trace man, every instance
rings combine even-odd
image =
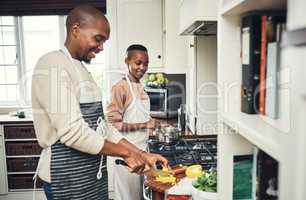
[[[146,47],[135,43],[127,48],[127,57],[125,58],[125,62],[128,68],[128,73],[125,78],[113,86],[111,100],[107,111],[108,120],[121,132],[128,141],[134,144],[139,148],[146,150],[146,145],[149,135],[148,129],[155,129],[155,121],[150,116],[150,105],[149,98],[140,82],[140,80],[146,72],[148,68],[149,59]],[[141,199],[140,177],[136,175],[129,173],[127,169],[121,166],[113,165],[114,177],[114,182],[115,200],[130,200]],[[111,163],[113,162],[110,158]]]
[[[86,200],[93,199],[108,199],[106,161],[105,155],[121,157],[127,163],[129,171],[140,174],[149,169],[156,161],[160,161],[167,165],[167,160],[159,155],[146,153],[130,143],[118,132],[114,132],[111,127],[105,125],[100,90],[89,73],[81,62],[83,61],[88,63],[94,58],[96,54],[103,50],[103,44],[109,38],[110,28],[108,21],[100,11],[90,6],[84,5],[74,8],[69,14],[66,22],[67,36],[64,48],[59,51],[50,52],[40,58],[34,69],[32,87],[32,102],[35,131],[39,144],[44,148],[38,165],[36,174],[43,180],[44,189],[48,200],[53,199],[68,200],[82,199]]]

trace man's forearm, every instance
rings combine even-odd
[[[104,144],[99,154],[101,155],[105,155],[121,157],[124,158],[129,156],[131,152],[130,148],[126,147],[124,142],[123,144],[122,141],[123,140],[127,141],[124,139],[122,139],[116,144],[107,140],[105,140]]]
[[[125,139],[121,139],[123,140],[120,140],[118,144],[119,144],[123,146],[129,151],[136,153],[140,153],[143,151],[136,146]]]

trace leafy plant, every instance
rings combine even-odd
[[[193,184],[193,186],[199,190],[207,192],[217,192],[217,172],[215,171],[211,171],[211,172],[203,174],[202,176],[198,177],[196,181]]]

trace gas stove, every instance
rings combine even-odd
[[[148,142],[148,150],[152,153],[157,153],[162,155],[167,158],[171,167],[181,164],[186,165],[200,164],[205,170],[209,170],[211,167],[216,169],[217,165],[217,136],[206,136],[208,137],[203,137],[184,139],[180,139],[177,141],[170,144],[161,143],[154,139],[150,139]]]

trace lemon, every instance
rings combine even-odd
[[[203,175],[204,171],[203,173],[202,166],[200,165],[192,165],[188,167],[187,168],[185,173],[187,177],[192,178],[196,178],[202,175]]]

